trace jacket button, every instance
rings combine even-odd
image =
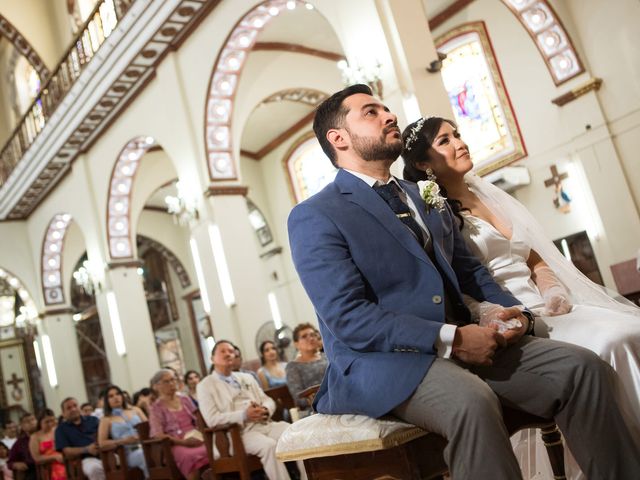
[[[434,295],[432,298],[433,303],[438,304],[440,304],[442,301],[442,297],[439,295]]]

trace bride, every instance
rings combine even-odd
[[[453,121],[437,117],[421,118],[408,126],[403,133],[406,148],[402,155],[405,163],[404,178],[411,181],[435,180],[460,223],[460,227],[469,246],[503,288],[507,289],[536,315],[535,335],[579,345],[595,352],[616,370],[622,386],[621,400],[635,424],[640,417],[640,308],[625,300],[619,301],[612,298],[604,288],[591,282],[570,263],[544,235],[542,228],[522,204],[506,193],[470,172],[473,166],[467,146],[461,139]]]

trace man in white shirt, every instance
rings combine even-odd
[[[197,386],[197,393],[200,411],[209,427],[232,423],[242,426],[242,438],[245,450],[249,454],[257,455],[261,460],[267,477],[271,480],[289,480],[290,478],[285,465],[277,460],[275,454],[277,440],[288,426],[287,422],[275,422],[270,419],[275,410],[275,403],[259,386],[254,377],[246,373],[232,371],[236,353],[233,344],[222,339],[215,344],[212,353],[213,372],[202,380]]]
[[[4,429],[4,438],[1,439],[2,443],[10,450],[17,439],[18,429],[16,422],[10,421],[5,424]]]

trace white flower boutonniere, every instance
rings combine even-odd
[[[425,202],[428,209],[435,208],[441,213],[445,208],[446,198],[441,195],[439,185],[435,181],[429,180],[424,180],[417,183],[422,198]]]

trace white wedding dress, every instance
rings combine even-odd
[[[536,315],[535,335],[582,346],[595,352],[615,369],[619,376],[621,387],[620,398],[630,422],[638,425],[640,418],[640,317],[630,314],[595,306],[575,305],[569,314],[554,316],[544,316],[544,301],[531,277],[527,262],[531,248],[520,238],[516,228],[509,240],[488,222],[468,214],[464,214],[463,234],[472,251],[489,270],[499,285],[508,290]],[[530,431],[522,431],[511,440],[526,479],[540,479],[553,478],[544,447],[539,437]],[[573,479],[584,478],[571,456],[567,453],[567,476]]]

